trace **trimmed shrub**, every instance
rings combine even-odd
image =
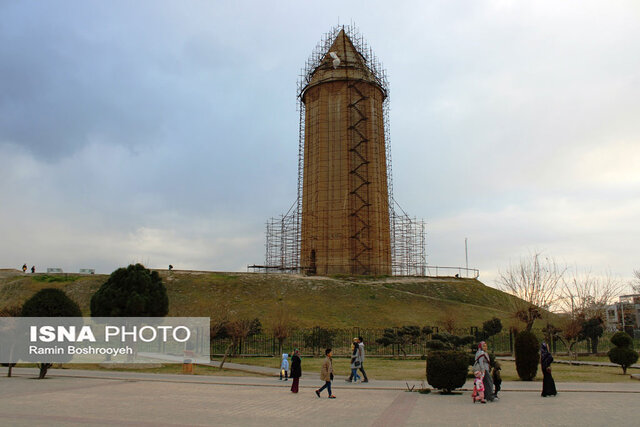
[[[21,315],[23,317],[81,317],[82,313],[77,303],[70,299],[63,290],[52,288],[46,288],[39,291],[23,304]]]
[[[62,290],[53,288],[46,288],[39,291],[24,303],[21,313],[22,317],[82,317],[82,313],[77,303],[70,299]],[[44,379],[48,370],[52,365],[52,363],[45,363],[39,362],[38,366],[40,370],[38,379]],[[54,347],[56,343],[50,343]]]
[[[519,378],[524,381],[531,381],[536,377],[539,360],[539,342],[535,335],[529,331],[522,331],[515,336],[515,358],[516,368]]]
[[[455,389],[463,386],[465,383],[469,366],[468,361],[468,355],[464,351],[450,350],[444,351],[431,351],[427,356],[427,382],[433,387],[442,391],[443,394],[449,394]]]
[[[637,362],[639,357],[638,352],[634,351],[632,347],[633,345],[633,340],[626,332],[616,332],[610,340],[616,347],[611,349],[608,353],[609,358],[612,363],[619,364],[623,370],[623,374],[626,374],[627,368]]]
[[[130,265],[126,268],[120,268],[113,272],[108,279],[96,292],[91,298],[90,307],[92,317],[165,317],[168,312],[168,298],[166,289],[157,271],[149,271],[142,264]]]
[[[611,343],[615,345],[617,347],[632,347],[633,341],[630,335],[625,332],[619,331],[618,330],[610,339]]]

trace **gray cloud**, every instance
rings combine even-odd
[[[635,3],[536,2],[531,4],[500,2],[369,3],[365,11],[359,4],[330,3],[313,13],[297,2],[201,2],[45,2],[7,1],[0,4],[0,228],[0,258],[8,266],[31,262],[41,265],[56,264],[70,270],[93,266],[106,273],[134,259],[155,266],[173,265],[233,271],[263,259],[263,225],[266,218],[286,211],[295,198],[298,118],[295,106],[295,84],[300,68],[323,33],[338,21],[346,24],[353,18],[389,71],[391,86],[391,129],[396,199],[413,215],[425,217],[429,224],[428,249],[431,264],[463,264],[464,237],[470,237],[471,260],[490,284],[497,270],[536,247],[579,267],[606,268],[625,278],[638,266],[633,256],[638,229],[640,180],[634,166],[639,163],[640,34],[636,23],[639,10]]]

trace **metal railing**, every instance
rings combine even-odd
[[[431,277],[451,277],[470,278],[477,279],[479,276],[479,269],[468,268],[460,267],[447,267],[427,265],[426,268],[426,276]]]
[[[319,328],[297,330],[284,340],[281,349],[278,341],[272,334],[264,333],[252,336],[240,342],[238,348],[234,349],[233,354],[247,356],[275,356],[281,353],[291,353],[294,348],[298,348],[303,355],[322,355],[326,346],[330,346],[336,356],[346,356],[351,354],[351,346],[354,337],[362,337],[365,344],[365,348],[367,356],[400,356],[404,354],[398,345],[383,346],[376,341],[384,335],[384,329],[361,329],[363,328],[322,330]],[[499,354],[513,354],[515,338],[509,331],[504,331],[486,340],[490,351]],[[423,356],[429,351],[425,343],[431,339],[431,335],[421,337],[416,343],[403,346],[408,356]],[[211,340],[211,355],[220,355],[224,353],[231,342],[229,338]],[[605,333],[599,340],[598,353],[605,353],[614,346],[610,341],[613,333]],[[574,346],[573,351],[579,353],[590,353],[591,349],[587,341],[581,341]],[[559,339],[550,344],[553,353],[567,353],[567,348]],[[478,328],[472,327],[454,331],[456,335],[472,335]],[[326,337],[327,331],[331,338],[328,342],[322,339],[313,339],[315,332],[315,337],[322,336]],[[640,344],[640,339],[634,339],[634,348],[638,348]],[[543,338],[541,333],[535,332],[539,340]],[[434,333],[439,332],[437,327],[433,327]]]

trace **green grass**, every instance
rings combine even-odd
[[[380,328],[406,325],[436,325],[446,314],[458,319],[458,327],[480,326],[483,322],[494,316],[501,318],[506,328],[512,310],[511,297],[474,279],[378,277],[310,277],[274,274],[159,271],[169,295],[169,316],[195,316],[214,317],[222,303],[226,303],[238,317],[260,318],[265,330],[273,323],[278,305],[284,303],[298,329],[319,326],[329,328]],[[55,287],[63,290],[80,305],[84,315],[89,315],[90,296],[108,279],[107,275],[62,274],[58,275],[27,275],[17,272],[0,274],[0,308],[20,304],[44,287]]]
[[[79,279],[79,276],[75,275],[61,274],[56,276],[48,275],[36,275],[30,276],[31,280],[37,282],[53,283],[54,282],[73,282]]]
[[[130,372],[141,373],[164,374],[182,374],[182,364],[162,364],[158,367],[152,367],[130,368],[118,367],[117,364],[112,367],[107,368],[97,364],[56,364],[47,372],[52,373],[59,369],[62,370],[72,369],[94,371],[109,371]],[[255,373],[249,373],[241,371],[225,369],[220,370],[220,368],[198,365],[194,366],[193,375],[216,376],[230,376],[253,377],[262,375]],[[36,364],[18,364],[17,368],[36,368]]]
[[[410,359],[406,360],[400,359],[369,357],[365,363],[365,370],[370,378],[382,380],[404,380],[419,381],[425,379],[426,371],[426,361],[418,359]],[[629,378],[629,373],[640,373],[640,369],[628,369],[628,374],[623,376],[621,368],[584,366],[554,364],[552,369],[555,382],[638,382]],[[280,364],[280,358],[260,357],[250,358],[232,358],[230,362],[249,365],[279,368]],[[517,375],[514,361],[500,361],[502,368],[501,374],[504,381],[520,381]],[[320,368],[324,358],[302,357],[302,372],[320,372]],[[350,372],[350,359],[333,357],[334,374],[348,376]],[[542,373],[540,371],[534,381],[542,381]]]

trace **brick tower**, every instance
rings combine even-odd
[[[387,95],[384,87],[371,69],[362,53],[358,51],[344,29],[340,31],[319,64],[309,75],[300,95],[304,108],[304,141],[300,259],[301,269],[308,273],[321,275],[352,274],[391,275],[391,252],[383,103]]]

